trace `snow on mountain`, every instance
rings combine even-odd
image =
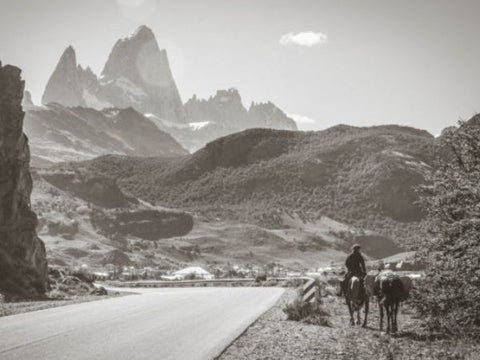
[[[188,123],[188,124],[191,129],[195,131],[200,130],[205,127],[213,123],[209,121],[204,121],[202,122],[194,122]]]

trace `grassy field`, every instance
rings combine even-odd
[[[385,360],[424,359],[434,360],[445,359],[463,359],[470,360],[477,359],[480,352],[480,342],[469,339],[456,340],[452,339],[429,339],[422,335],[420,319],[414,317],[414,313],[407,303],[401,306],[398,319],[399,333],[391,336],[379,331],[378,307],[376,303],[371,304],[368,328],[356,327],[349,326],[349,317],[347,308],[343,300],[334,296],[328,296],[324,298],[325,309],[330,313],[330,327],[307,324],[303,322],[287,321],[282,309],[296,297],[296,290],[289,290],[277,304],[257,321],[218,358],[222,360],[255,359],[322,359],[337,360],[366,359]]]

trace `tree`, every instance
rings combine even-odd
[[[419,289],[415,299],[416,305],[429,320],[429,325],[436,329],[446,330],[453,333],[464,332],[480,332],[480,125],[480,114],[467,122],[460,122],[458,129],[451,130],[441,138],[439,168],[430,174],[428,184],[420,188],[421,200],[431,221],[430,237],[421,243],[418,255],[427,265],[426,278]]]

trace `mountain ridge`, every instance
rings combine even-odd
[[[105,154],[122,154],[134,156],[162,156],[166,157],[187,155],[187,151],[169,134],[159,129],[148,119],[131,107],[123,109],[110,108],[99,111],[91,108],[81,107],[67,107],[54,103],[45,106],[30,108],[26,113],[24,123],[26,132],[29,136],[32,149],[34,165],[49,164],[64,161],[84,160]]]

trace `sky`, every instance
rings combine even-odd
[[[480,1],[476,0],[240,0],[81,0],[0,0],[0,61],[23,68],[23,76],[35,102],[39,103],[46,83],[65,48],[71,44],[76,50],[78,63],[88,65],[99,75],[116,40],[131,35],[139,25],[146,25],[153,30],[161,47],[166,49],[177,86],[184,102],[194,94],[205,99],[220,89],[234,87],[238,89],[246,107],[253,101],[271,101],[297,120],[301,129],[322,129],[342,123],[357,126],[400,124],[425,129],[436,136],[444,128],[480,112]]]

